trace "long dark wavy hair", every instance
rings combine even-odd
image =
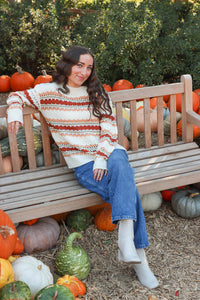
[[[67,86],[68,81],[68,77],[71,73],[72,67],[78,63],[81,55],[88,54],[93,57],[93,65],[91,73],[89,77],[83,84],[83,85],[87,86],[87,90],[89,97],[89,107],[92,106],[92,111],[93,115],[101,119],[103,114],[111,115],[112,111],[109,102],[109,98],[98,78],[95,69],[95,60],[93,55],[89,49],[81,46],[73,46],[63,53],[61,58],[56,65],[56,70],[53,75],[53,81],[59,84],[63,84],[63,86],[60,90],[64,93],[69,93],[69,90]]]

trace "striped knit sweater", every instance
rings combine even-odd
[[[46,120],[53,138],[60,149],[64,157],[69,168],[77,167],[91,161],[95,161],[94,168],[98,168],[107,169],[107,160],[109,156],[115,148],[123,148],[117,144],[117,130],[116,121],[114,115],[109,116],[105,112],[101,120],[100,120],[92,114],[92,108],[88,109],[89,100],[86,86],[83,86],[76,88],[69,87],[70,91],[67,95],[57,90],[60,86],[55,83],[46,83],[37,85],[32,89],[19,92],[12,92],[7,99],[7,103],[9,107],[7,112],[8,116],[8,122],[17,121],[23,123],[22,109],[23,105],[27,105],[35,107],[42,113]]]

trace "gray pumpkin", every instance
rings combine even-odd
[[[192,189],[188,190],[181,190],[177,192],[172,196],[171,203],[174,210],[178,215],[184,218],[194,218],[200,216],[200,191],[196,189]]]

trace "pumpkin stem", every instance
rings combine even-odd
[[[23,74],[24,72],[20,66],[18,65],[16,65],[16,68],[19,74]]]
[[[12,286],[11,292],[12,291],[13,293],[16,289],[16,285],[15,282]]]
[[[193,198],[195,196],[199,195],[199,192],[194,193],[190,194],[190,196],[188,197]]]
[[[58,292],[59,291],[55,291],[55,293],[52,299],[53,300],[55,300],[57,298]]]
[[[43,76],[47,76],[46,70],[42,70],[42,74]]]
[[[0,235],[5,239],[9,236],[13,235],[14,233],[15,235],[15,231],[11,228],[6,225],[2,225],[1,227],[0,225]]]
[[[36,267],[40,270],[42,269],[42,265],[38,265],[40,266]]]
[[[74,239],[79,238],[79,240],[82,236],[80,233],[76,232],[72,233],[67,237],[65,244],[65,248],[71,248],[72,246],[72,242],[73,244]]]

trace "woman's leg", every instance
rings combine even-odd
[[[140,197],[134,181],[134,172],[129,163],[127,153],[123,150],[117,150],[119,149],[113,151],[108,160],[108,174],[100,181],[95,181],[93,177],[93,162],[74,169],[76,177],[81,184],[88,189],[97,193],[101,196],[103,200],[110,203],[112,208],[112,214],[111,218],[113,223],[119,223],[119,236],[118,243],[120,250],[119,258],[124,261],[138,263],[142,261],[141,265],[143,265],[142,257],[138,259],[138,253],[136,253],[135,248],[142,249],[148,246],[148,239],[146,229],[146,225],[143,210],[141,204]],[[151,271],[146,273],[150,276],[146,276],[150,279],[141,281],[142,268],[135,270],[141,283],[147,286],[149,282],[153,282],[155,277]],[[152,288],[152,284],[148,285]],[[137,265],[139,268],[140,264]]]

